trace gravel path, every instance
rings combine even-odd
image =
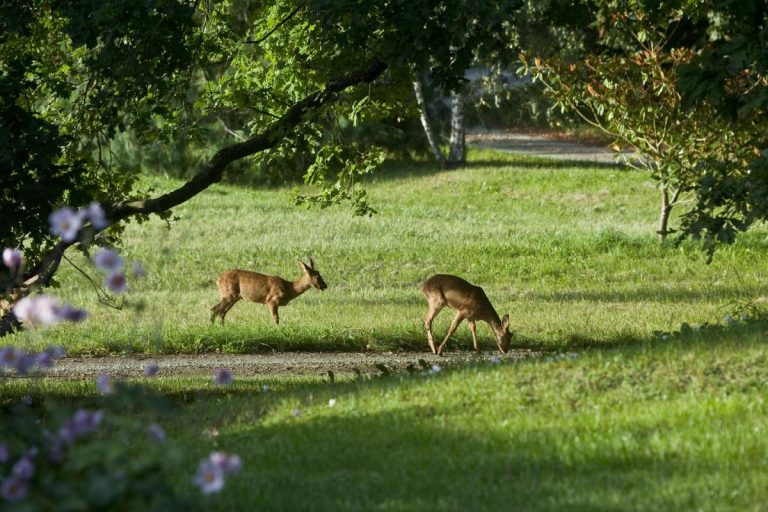
[[[538,353],[527,350],[512,350],[506,354],[488,351],[477,354],[469,351],[446,353],[442,358],[427,352],[346,353],[323,353],[299,352],[260,354],[210,354],[142,356],[76,357],[62,359],[52,368],[45,372],[46,377],[71,379],[92,378],[103,373],[118,377],[142,377],[144,368],[151,360],[157,363],[160,376],[211,376],[217,367],[227,367],[237,376],[312,375],[326,374],[330,370],[337,374],[350,374],[358,371],[365,374],[382,372],[376,365],[384,365],[392,371],[405,371],[410,364],[419,369],[422,364],[448,366],[471,362],[489,362],[496,357],[505,361],[538,357]]]

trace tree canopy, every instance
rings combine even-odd
[[[87,225],[86,240],[113,244],[119,237],[124,219],[144,219],[149,214],[168,215],[168,211],[218,181],[239,159],[283,159],[308,146],[314,155],[305,177],[319,192],[298,200],[322,205],[349,200],[360,214],[370,211],[356,176],[373,168],[381,157],[371,148],[346,148],[324,138],[316,123],[325,110],[336,109],[354,121],[392,115],[410,95],[411,71],[428,68],[433,79],[448,90],[462,82],[464,71],[480,48],[489,55],[507,45],[510,22],[520,2],[413,1],[281,0],[276,2],[160,0],[139,3],[128,0],[79,0],[66,3],[54,0],[13,0],[0,6],[0,215],[4,220],[0,243],[9,247],[23,247],[27,258],[26,283],[49,284],[65,249],[75,243],[59,240],[48,233],[47,215],[61,205],[84,206],[95,200],[102,204],[112,226],[106,231]],[[139,188],[137,173],[123,166],[113,148],[116,140],[128,132],[139,144],[136,150],[166,144],[182,136],[190,144],[210,145],[210,156],[180,188],[160,195]],[[212,142],[204,136],[213,122],[225,127],[228,138]]]

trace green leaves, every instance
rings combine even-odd
[[[315,194],[305,194],[295,189],[293,199],[295,204],[310,207],[326,208],[330,206],[348,202],[357,216],[371,215],[375,213],[375,209],[368,204],[367,193],[360,182],[362,177],[375,171],[383,162],[385,158],[384,152],[375,148],[364,153],[352,153],[346,148],[336,145],[328,145],[323,147],[317,152],[315,160],[309,167],[304,177],[305,183],[312,186],[318,190]]]

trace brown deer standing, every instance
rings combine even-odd
[[[323,290],[328,287],[320,275],[314,268],[313,260],[309,258],[307,264],[299,261],[303,274],[300,278],[292,282],[285,280],[278,276],[271,276],[249,271],[236,269],[223,273],[218,277],[216,282],[221,299],[219,303],[212,307],[211,324],[218,315],[223,326],[225,315],[241,298],[253,302],[266,304],[275,323],[279,325],[278,307],[287,305],[291,300],[297,297],[312,287]]]
[[[421,290],[427,298],[429,305],[429,310],[424,320],[427,332],[429,345],[433,353],[441,355],[449,338],[456,330],[462,320],[467,319],[471,331],[475,350],[479,351],[476,329],[476,320],[485,321],[494,331],[498,347],[501,353],[506,353],[512,336],[509,330],[509,316],[505,315],[501,320],[482,288],[474,285],[456,276],[443,274],[437,274],[426,280],[421,286]],[[445,306],[454,309],[456,313],[443,342],[436,349],[432,328],[432,322],[434,318]]]

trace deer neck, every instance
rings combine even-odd
[[[501,320],[495,309],[491,308],[487,315],[487,318],[482,319],[489,324],[495,333],[501,333],[503,330],[501,323]]]
[[[291,298],[294,298],[302,294],[310,288],[311,286],[309,279],[306,275],[304,275],[291,283],[290,294],[291,292]]]

